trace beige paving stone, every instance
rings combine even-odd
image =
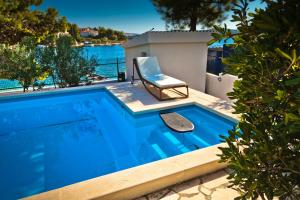
[[[179,200],[180,199],[180,195],[172,191],[170,192],[165,196],[159,199],[162,200]]]
[[[239,196],[239,193],[236,191],[232,189],[228,188],[217,188],[216,191],[213,192],[211,196],[211,199],[214,200],[220,200],[218,199],[227,200],[232,200],[236,197]]]
[[[199,192],[200,179],[196,178],[198,179],[194,179],[180,184],[176,185],[172,188],[172,190],[178,193],[185,194],[198,194]]]
[[[152,200],[160,199],[171,200],[175,199],[180,200],[231,200],[240,195],[237,191],[227,187],[228,181],[226,178],[227,174],[225,170],[221,170],[214,173],[195,179],[178,184],[174,186],[169,187],[169,190],[168,189],[161,190],[153,193],[148,196],[149,200],[150,195]],[[205,181],[202,184],[201,181]],[[169,191],[170,193],[165,194]],[[162,197],[164,198],[159,198]]]
[[[105,86],[109,91],[118,98],[132,111],[136,113],[148,111],[155,109],[163,109],[175,107],[181,105],[181,106],[186,105],[192,105],[194,104],[206,107],[206,109],[212,109],[214,112],[218,112],[222,114],[226,117],[230,117],[232,119],[238,119],[237,115],[232,114],[233,109],[231,103],[201,92],[194,90],[190,87],[190,93],[189,98],[164,101],[159,101],[149,94],[149,92],[145,89],[141,83],[137,82],[133,85],[129,83],[117,84]],[[172,94],[169,96],[175,96],[171,91]],[[170,93],[170,91],[166,91],[166,93]]]
[[[164,196],[169,192],[171,191],[168,189],[164,189],[162,190],[161,190],[157,192],[152,193],[148,195],[147,196],[148,200],[155,200],[160,199]]]
[[[223,170],[222,170],[215,173],[204,176],[201,178],[202,182],[202,186],[207,187],[205,188],[211,189],[215,188],[223,184],[228,184],[228,180],[227,178],[228,174]]]
[[[189,196],[189,197],[182,196],[180,199],[181,200],[206,200],[205,196],[203,194],[199,193],[199,194]]]
[[[144,197],[140,197],[134,200],[147,200],[147,198],[143,196]]]
[[[213,191],[203,186],[200,186],[200,192],[201,192],[206,195],[211,195],[212,192]]]

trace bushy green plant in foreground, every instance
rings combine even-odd
[[[219,33],[212,34],[216,40],[223,38],[233,37],[235,41],[235,51],[233,55],[223,61],[231,71],[238,75],[240,79],[234,83],[234,91],[228,95],[236,102],[234,106],[236,114],[241,114],[241,119],[236,129],[229,132],[229,137],[223,137],[229,147],[221,148],[221,160],[227,163],[232,172],[229,177],[232,187],[240,191],[241,195],[238,199],[260,198],[265,199],[272,199],[276,196],[282,199],[300,199],[300,70],[300,1],[292,0],[264,1],[267,5],[266,10],[258,10],[254,13],[247,13],[248,1],[240,0],[234,11],[233,21],[238,23],[238,32],[235,36],[225,28],[216,27]]]
[[[13,46],[3,45],[0,46],[0,78],[14,80],[18,80],[22,86],[24,92],[31,86],[33,86],[34,82],[38,80],[43,80],[47,77],[48,73],[46,69],[41,66],[37,61],[35,57],[36,55],[36,50],[35,41],[30,38],[24,38],[22,42]]]

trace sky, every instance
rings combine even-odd
[[[165,23],[157,12],[154,6],[152,5],[151,0],[79,0],[44,0],[43,4],[37,8],[43,10],[49,7],[53,7],[57,9],[61,16],[66,16],[69,22],[78,24],[81,27],[99,27],[99,26],[121,30],[127,33],[142,33],[154,28],[154,30],[161,31],[165,30]],[[250,10],[252,10],[256,7],[264,7],[264,5],[260,3],[260,0],[257,0],[251,5]],[[225,22],[229,28],[236,28],[235,24],[230,21],[230,16]]]

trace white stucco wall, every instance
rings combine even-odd
[[[174,44],[150,44],[150,50],[151,56],[155,56],[158,57],[159,62],[163,72],[164,73],[175,78],[182,80],[188,83],[191,88],[204,92],[205,90],[205,78],[207,62],[207,45],[200,43],[176,43]]]
[[[206,73],[206,93],[207,93],[213,96],[218,97],[224,100],[230,100],[227,95],[228,92],[232,92],[233,91],[233,87],[234,81],[238,79],[238,78],[239,77],[228,74],[218,76],[210,73]]]
[[[150,55],[150,49],[149,45],[140,45],[142,46],[137,46],[133,48],[127,48],[125,49],[126,65],[126,76],[127,80],[131,80],[133,72],[133,58],[137,57],[142,56],[142,52],[144,52],[148,55]],[[138,77],[137,73],[135,73],[135,79],[139,78]]]
[[[207,43],[211,38],[211,32],[149,32],[138,37],[130,41],[124,45],[126,57],[127,77],[130,81],[132,74],[132,61],[134,57],[142,56],[143,51],[148,56],[156,56],[158,59],[163,73],[182,80],[188,83],[191,88],[204,92],[205,91],[207,58]]]

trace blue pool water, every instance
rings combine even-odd
[[[168,129],[161,120],[158,112],[153,112],[136,115],[130,113],[105,90],[94,89],[82,91],[52,94],[32,97],[26,97],[4,100],[0,100],[0,199],[15,199],[54,189],[74,183],[121,170],[177,155],[220,143],[219,135],[227,135],[227,131],[233,127],[234,123],[214,114],[195,106],[182,107],[172,110],[181,114],[193,122],[196,128],[192,133],[179,134]]]

